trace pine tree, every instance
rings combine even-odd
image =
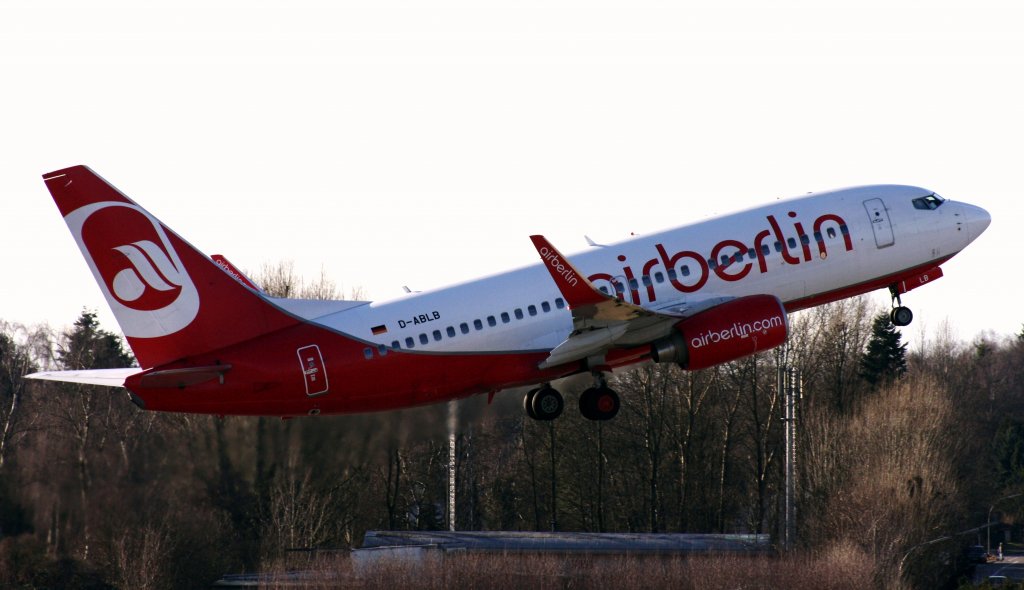
[[[901,334],[892,323],[888,313],[883,312],[876,316],[872,323],[872,334],[865,352],[860,359],[860,376],[874,388],[894,381],[906,372],[906,344],[901,343]]]
[[[1019,484],[1024,478],[1024,423],[1006,418],[1001,423],[994,439],[993,446],[993,457],[995,461],[999,484],[1007,487]]]
[[[132,355],[124,349],[122,340],[116,335],[100,328],[95,312],[84,309],[71,330],[64,335],[66,340],[59,353],[59,359],[62,366],[68,370],[130,367],[134,361]]]

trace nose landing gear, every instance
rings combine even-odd
[[[890,313],[890,318],[894,326],[903,327],[909,325],[913,319],[913,312],[907,307],[902,306],[899,290],[896,284],[891,284],[889,288],[894,306]]]

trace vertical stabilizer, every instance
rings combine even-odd
[[[141,366],[150,368],[195,355],[209,352],[296,324],[297,320],[282,312],[226,273],[209,258],[197,250],[150,214],[85,166],[77,166],[45,174],[43,178]]]

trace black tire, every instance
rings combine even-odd
[[[556,390],[550,387],[544,387],[535,392],[530,407],[533,412],[533,417],[538,420],[547,421],[556,419],[562,412],[564,408],[564,401],[562,395]]]
[[[526,413],[531,419],[538,419],[533,409],[533,403],[535,395],[539,390],[539,387],[531,390],[524,395],[523,405]]]
[[[580,412],[583,417],[589,420],[597,420],[596,398],[598,389],[594,388],[588,388],[581,393],[578,402]]]
[[[901,307],[894,308],[891,313],[891,321],[895,326],[902,327],[909,325],[913,319],[913,313],[909,308],[900,306]]]
[[[585,390],[581,395],[579,401],[580,412],[585,418],[595,421],[605,421],[613,419],[617,414],[621,406],[619,398],[615,391],[607,387],[599,387]]]

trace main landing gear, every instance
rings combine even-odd
[[[894,326],[903,327],[908,325],[912,322],[913,314],[909,308],[902,306],[899,290],[896,284],[889,285],[890,293],[892,297],[893,307],[890,313],[890,319]]]
[[[596,385],[585,390],[579,397],[579,408],[582,415],[589,420],[598,421],[610,420],[616,416],[620,408],[620,401],[616,392],[608,387],[602,375],[596,374]],[[561,394],[547,383],[541,387],[531,390],[524,396],[524,408],[528,416],[534,419],[545,421],[553,420],[561,414],[564,408],[564,400]]]
[[[544,384],[541,388],[532,389],[524,396],[524,408],[528,416],[537,420],[548,421],[553,420],[561,414],[564,408],[564,401],[562,395],[548,384]]]

